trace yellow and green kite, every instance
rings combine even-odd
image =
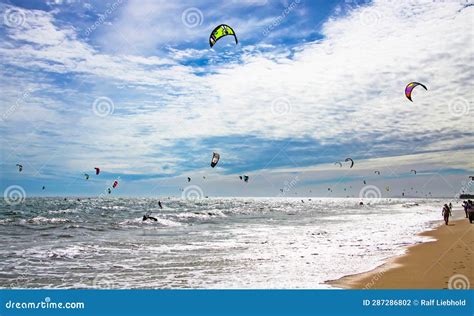
[[[215,28],[211,33],[209,40],[210,47],[212,48],[214,45],[219,39],[228,35],[230,35],[234,36],[236,44],[238,44],[238,41],[234,30],[229,26],[225,24],[221,24]]]

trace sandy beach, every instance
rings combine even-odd
[[[329,284],[339,288],[366,289],[446,289],[452,287],[457,288],[474,287],[473,261],[474,239],[474,224],[470,224],[466,218],[452,221],[447,227],[441,220],[439,226],[434,230],[425,232],[420,235],[431,237],[436,240],[411,246],[404,255],[390,259],[387,263],[369,272],[344,277],[338,280],[330,281]],[[460,218],[465,215],[463,211],[453,211],[454,218]]]

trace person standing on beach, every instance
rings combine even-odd
[[[468,203],[467,201],[463,201],[463,206],[465,213],[467,219],[468,217]]]
[[[448,225],[449,220],[449,216],[451,216],[451,211],[448,205],[446,204],[445,204],[442,211],[442,214],[444,218],[445,224]]]

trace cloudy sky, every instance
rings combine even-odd
[[[92,1],[57,0],[53,1],[0,1],[0,72],[0,188],[2,192],[12,185],[22,186],[27,195],[100,195],[116,178],[121,182],[113,195],[136,196],[182,195],[180,190],[192,184],[198,186],[205,196],[359,196],[366,185],[375,185],[384,196],[417,195],[451,196],[463,189],[468,176],[474,174],[474,43],[474,1],[458,0],[340,1],[310,0],[180,1],[138,0]],[[209,49],[209,33],[222,22],[235,28],[239,43],[228,36]],[[404,87],[411,81],[423,82],[429,89],[415,88],[412,103],[404,97]],[[221,160],[215,169],[209,167],[213,151],[221,153]],[[250,175],[249,183],[240,182],[238,175]],[[351,156],[355,162],[353,169],[343,160]],[[103,169],[99,176],[92,175],[94,166]],[[19,174],[16,163],[22,164],[24,169]],[[92,176],[87,182],[83,176],[84,172]]]

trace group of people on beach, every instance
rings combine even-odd
[[[474,210],[473,201],[469,199],[469,200],[463,202],[462,206],[463,206],[465,213],[467,219],[468,217],[471,223],[474,219]]]
[[[466,200],[468,201],[463,201],[462,205],[464,209],[466,217],[467,219],[468,217],[472,223],[472,217],[474,217],[474,215],[471,215],[471,213],[474,214],[474,208],[472,200]],[[446,225],[448,225],[450,215],[451,217],[452,215],[452,203],[448,203],[450,204],[444,204],[442,212],[442,215],[444,219]]]

